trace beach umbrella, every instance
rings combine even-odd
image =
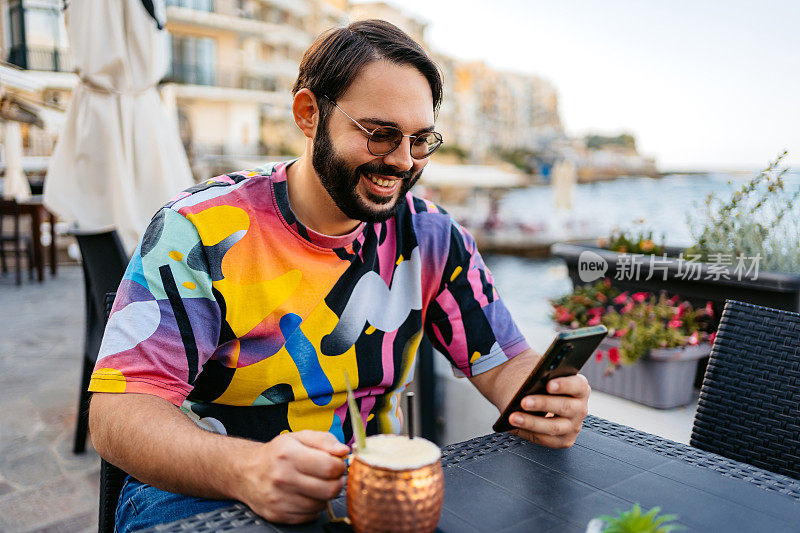
[[[66,14],[70,48],[80,81],[72,95],[65,123],[48,166],[44,192],[44,205],[66,222],[74,223],[81,231],[105,231],[115,227],[129,253],[133,250],[155,212],[177,192],[193,184],[187,157],[179,136],[176,117],[167,114],[156,87],[168,68],[167,32],[163,29],[164,11],[163,0],[80,0],[69,3]]]

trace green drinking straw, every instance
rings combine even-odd
[[[358,451],[363,451],[366,447],[366,438],[365,431],[359,410],[357,406],[347,371],[345,369],[344,374],[347,391],[347,399],[352,428],[357,443]]]

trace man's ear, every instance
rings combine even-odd
[[[309,89],[303,88],[295,94],[292,105],[292,110],[294,121],[307,138],[313,139],[315,135],[319,117],[319,110],[316,97]]]

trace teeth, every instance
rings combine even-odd
[[[370,175],[369,177],[373,183],[375,183],[383,187],[391,187],[393,183],[393,180],[388,180],[377,178],[373,176]]]

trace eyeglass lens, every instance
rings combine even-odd
[[[386,155],[394,150],[401,144],[403,136],[402,131],[396,128],[388,126],[378,128],[373,132],[368,141],[368,150],[374,155],[379,156]],[[412,139],[411,150],[412,157],[416,159],[423,159],[433,153],[440,145],[442,141],[440,136],[435,132],[428,132],[419,135]]]

